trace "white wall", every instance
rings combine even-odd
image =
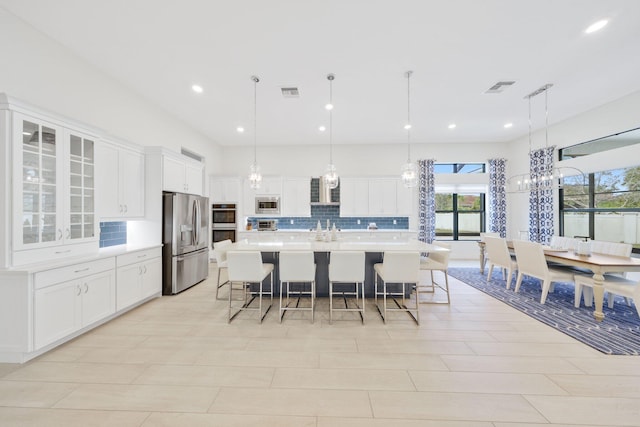
[[[640,90],[625,97],[586,112],[549,127],[549,145],[555,145],[560,148],[584,142],[635,128],[640,127]],[[578,159],[558,163],[559,166],[568,166],[577,167],[585,173],[631,166],[640,165],[640,144],[595,154]],[[522,193],[508,194],[508,237],[517,238],[519,230],[528,230],[528,194]],[[507,175],[526,173],[529,169],[528,153],[529,149],[528,135],[509,144],[509,161],[507,165]],[[533,133],[532,146],[534,150],[545,146],[544,130]],[[559,232],[558,203],[558,198],[556,193],[555,202],[555,231]]]
[[[333,144],[333,160],[341,176],[400,175],[401,166],[407,161],[407,144],[391,144],[369,145],[362,144],[348,145]],[[265,147],[257,146],[257,160],[263,175],[321,176],[329,162],[329,149],[328,145],[272,146]],[[412,160],[433,158],[438,162],[484,162],[491,157],[504,157],[507,145],[498,143],[450,144],[424,143],[413,143],[411,148]],[[246,175],[253,160],[253,147],[223,147],[222,152],[225,161],[217,175]]]
[[[163,110],[155,106],[130,88],[124,86],[22,21],[0,8],[0,55],[2,62],[0,69],[0,91],[39,107],[104,130],[117,137],[145,146],[161,145],[178,152],[182,146],[205,156],[208,172],[217,170],[220,163],[219,147],[203,135],[195,131]]]

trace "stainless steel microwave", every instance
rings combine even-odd
[[[255,210],[256,214],[280,214],[280,197],[276,196],[257,196],[255,199]]]

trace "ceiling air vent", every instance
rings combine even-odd
[[[281,91],[284,98],[299,98],[299,91],[297,87],[281,87]]]
[[[515,84],[515,81],[498,81],[498,82],[494,84],[494,85],[484,92],[485,93],[490,94],[499,93],[503,92],[505,88],[514,84]]]

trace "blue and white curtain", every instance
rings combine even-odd
[[[506,159],[502,158],[488,159],[489,167],[489,231],[499,233],[502,238],[506,238],[506,226],[507,222],[506,207]]]
[[[554,209],[553,196],[554,192],[552,188],[539,185],[543,176],[551,173],[554,165],[554,152],[555,146],[538,149],[530,153],[530,168],[531,188],[529,196],[529,240],[545,244],[549,244],[551,237],[554,233]]]
[[[435,203],[434,168],[434,159],[418,160],[419,172],[419,227],[418,240],[428,243],[432,243],[435,238]]]

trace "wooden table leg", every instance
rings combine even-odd
[[[604,289],[603,284],[604,276],[600,273],[595,273],[593,276],[594,284],[593,288],[594,304],[594,316],[596,321],[599,322],[603,321],[605,316],[603,312]]]
[[[482,275],[484,275],[485,265],[485,250],[484,245],[480,244],[479,243],[480,261],[480,271]]]

